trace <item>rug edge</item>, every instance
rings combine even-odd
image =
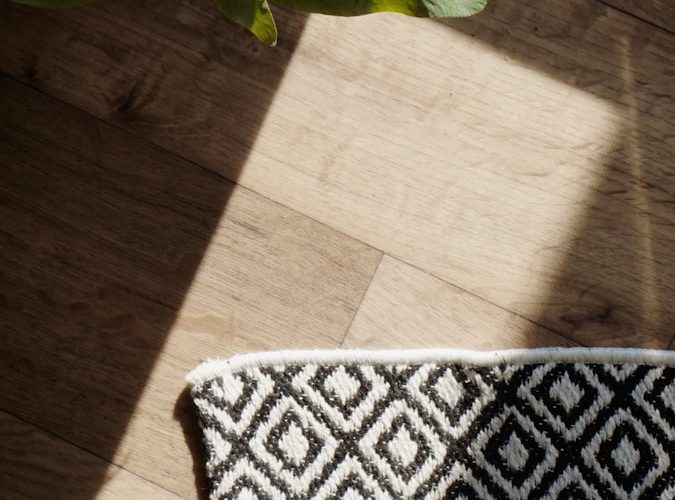
[[[445,348],[373,350],[296,350],[266,351],[236,355],[225,359],[213,359],[204,361],[186,375],[186,382],[191,387],[220,374],[255,367],[294,363],[322,363],[326,364],[347,363],[381,364],[447,362],[463,363],[481,366],[489,366],[504,363],[530,364],[544,362],[569,362],[618,364],[627,363],[660,366],[675,366],[675,351],[637,348],[595,347],[549,347],[551,348],[515,349],[485,351]]]

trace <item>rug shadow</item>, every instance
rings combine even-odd
[[[204,500],[208,499],[210,489],[210,485],[204,465],[204,461],[205,451],[202,439],[202,431],[199,425],[196,415],[196,411],[188,388],[184,388],[176,402],[174,410],[174,419],[178,421],[182,429],[185,441],[187,444],[192,458],[195,481],[195,487],[199,500]]]

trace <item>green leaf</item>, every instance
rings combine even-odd
[[[355,16],[381,12],[394,12],[417,17],[465,17],[478,13],[485,7],[487,0],[275,0],[280,3],[297,10],[339,16]],[[271,46],[277,45],[277,30],[267,0],[214,0],[218,7],[229,19],[247,28],[261,41]],[[93,0],[13,0],[14,2],[31,6],[56,8],[83,5]]]
[[[249,29],[259,40],[268,45],[272,46],[276,45],[277,39],[277,32],[274,20],[268,5],[267,0],[215,0],[221,11],[231,20]]]
[[[282,4],[298,10],[331,15],[346,16],[355,16],[381,12],[394,12],[417,17],[466,17],[478,13],[485,7],[487,0],[275,0]]]
[[[78,6],[87,4],[94,0],[11,0],[16,3],[30,6],[48,8],[61,8]]]

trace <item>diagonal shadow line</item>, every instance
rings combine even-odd
[[[103,437],[89,436],[112,456],[156,355],[202,255],[203,250],[229,196],[229,183],[210,177],[200,177],[199,185],[191,187],[191,194],[203,202],[192,215],[171,208],[181,205],[178,194],[189,184],[179,170],[190,168],[182,161],[158,175],[155,155],[172,163],[173,157],[110,127],[5,81],[5,96],[18,96],[26,102],[5,103],[13,113],[3,113],[3,154],[18,166],[2,183],[9,202],[3,208],[16,217],[4,235],[3,248],[9,248],[13,269],[2,282],[3,320],[8,318],[13,342],[2,351],[4,360],[11,347],[20,349],[12,354],[2,377],[3,389],[11,379],[12,367],[27,360],[29,354],[41,348],[19,338],[26,328],[35,328],[51,342],[77,342],[82,355],[107,365],[120,365],[106,374],[111,377],[122,366],[137,381],[124,388],[125,407],[113,414],[96,413],[73,416],[67,427],[97,416],[111,419],[102,430]],[[120,67],[127,63],[146,64],[175,79],[172,84],[194,84],[197,106],[204,102],[191,62],[170,64],[173,74],[161,68],[166,62],[152,45],[136,47],[126,41],[116,41],[102,34],[92,34],[86,29],[132,13],[129,2],[93,7],[78,15],[79,23],[71,24],[63,14],[20,14],[9,22],[36,27],[36,46],[42,46],[48,57],[52,42],[69,43],[72,50],[90,50],[91,45]],[[268,89],[275,87],[284,71],[277,61],[241,68],[250,55],[247,39],[242,39],[234,56],[226,54],[227,63],[246,73],[247,81],[254,82],[272,66],[267,85],[242,93],[230,90],[215,103],[226,107],[207,112],[235,114],[250,103],[262,116],[271,99]],[[131,82],[98,75],[104,80],[116,83],[110,103],[117,113],[114,120],[127,120],[140,129],[161,117],[145,116],[146,101],[157,91],[157,82]],[[227,130],[238,135],[239,149],[230,152],[230,177],[236,178],[257,127],[238,130],[235,119]],[[134,195],[125,200],[129,205],[121,213],[86,196],[100,190],[120,194],[128,180],[136,181]],[[527,45],[521,40],[509,50],[536,67],[565,79],[564,72],[545,59],[527,54]],[[117,342],[128,342],[133,328],[142,330],[148,343],[142,346],[151,359],[126,359],[127,350]],[[150,286],[146,280],[163,282],[171,291],[152,290],[168,307],[162,308],[133,293],[124,283],[138,283],[140,288]],[[76,394],[64,386],[90,374],[84,367],[76,367],[76,373],[62,376],[65,402],[108,397],[107,393]],[[148,256],[164,249],[169,244],[176,245],[166,267],[143,269],[130,259],[136,256],[146,265]],[[101,471],[86,471],[78,486],[80,498],[89,498],[100,487]],[[166,189],[165,210],[155,211],[148,207],[148,187],[158,185]],[[42,79],[40,61],[24,61],[24,82],[37,86]],[[26,383],[34,386],[59,371],[53,359],[46,361]],[[579,261],[563,266],[559,283],[585,270],[587,263]],[[68,287],[53,287],[51,279],[62,272],[60,266],[80,272],[69,276]],[[58,132],[66,115],[82,126],[65,138]],[[84,220],[95,215],[94,231],[74,227],[71,216]],[[98,251],[95,276],[79,276],[95,262],[84,250],[93,248]],[[167,14],[162,19],[179,37],[186,36]],[[83,205],[80,212],[70,213],[68,203],[79,196]],[[592,74],[577,73],[578,85],[592,84]],[[150,7],[139,19],[153,25],[157,22]],[[158,234],[158,228],[139,219],[139,215],[155,223],[164,219],[161,229],[169,235]],[[106,144],[112,136],[119,142],[132,141],[134,148]],[[46,401],[54,398],[54,393],[44,387],[37,391]],[[207,46],[205,64],[222,45]],[[124,160],[134,159],[136,175],[123,167]],[[519,11],[516,2],[503,1],[506,10]],[[30,193],[34,207],[15,194]],[[100,54],[92,50],[92,68],[103,71],[95,63]],[[131,319],[127,310],[133,301],[149,309],[132,308]],[[297,38],[302,28],[281,29]],[[55,194],[42,191],[44,185],[59,187]],[[73,242],[62,241],[63,233],[76,235]],[[636,256],[629,252],[627,266],[633,268]],[[91,338],[86,330],[94,328],[101,337]],[[148,234],[158,237],[148,248],[146,240]],[[15,279],[23,274],[31,278],[30,284]],[[159,279],[167,270],[171,275],[168,283]],[[55,173],[41,168],[45,164],[54,165]],[[78,315],[76,321],[68,322],[65,314]],[[478,34],[492,44],[488,31]],[[590,228],[594,231],[601,221],[598,217]],[[21,210],[30,212],[32,217],[21,216]],[[240,105],[231,107],[236,96]],[[45,290],[39,286],[46,283],[51,286]],[[78,297],[73,302],[63,297]],[[31,101],[41,105],[30,108]],[[620,217],[613,224],[622,225]]]
[[[527,314],[529,318],[585,345],[608,345],[668,348],[673,337],[673,316],[671,304],[675,302],[675,236],[671,228],[675,225],[675,177],[670,163],[675,156],[675,118],[669,92],[662,86],[668,66],[673,64],[672,54],[657,53],[658,46],[648,45],[649,37],[640,36],[641,30],[653,31],[651,27],[597,2],[561,5],[551,0],[533,4],[520,0],[503,0],[490,3],[485,13],[470,19],[440,21],[449,28],[462,32],[527,66],[612,103],[623,123],[607,153],[595,186],[579,209],[581,216],[563,262],[551,276],[548,294],[539,304],[538,310]],[[615,33],[630,30],[622,40],[599,39],[594,29],[601,22],[616,25]],[[670,37],[665,30],[659,36]]]
[[[281,8],[275,14],[283,36],[277,49],[265,49],[241,29],[230,25],[210,3],[185,2],[171,11],[152,1],[128,1],[100,2],[75,10],[41,11],[5,2],[0,8],[3,67],[21,68],[19,79],[0,75],[0,194],[2,269],[0,276],[0,320],[4,337],[0,347],[0,393],[4,394],[1,406],[11,405],[36,426],[111,461],[230,196],[234,185],[301,35],[307,17]],[[53,498],[92,499],[105,485],[107,464],[90,462],[72,469],[57,468],[57,478],[45,473],[31,481],[19,481],[0,465],[4,491],[33,498],[52,490]],[[237,147],[223,152],[230,181],[132,134],[130,128],[182,131],[184,141],[211,140],[210,125],[227,125],[216,132],[235,135]],[[61,80],[76,89],[98,88],[110,103],[109,120],[102,120],[50,95],[69,95],[50,86],[50,72],[69,72]],[[190,426],[194,420],[189,402],[181,396],[175,408],[193,452],[201,453]],[[70,54],[86,62],[74,72],[58,64],[55,52]],[[47,471],[61,448],[45,440],[40,453]],[[221,78],[222,95],[203,93],[215,74]],[[26,451],[6,448],[0,452],[13,460]],[[200,48],[199,57],[180,49],[192,44]],[[133,78],[127,68],[143,67],[142,78]],[[198,491],[204,491],[203,473],[196,476]],[[98,113],[95,98],[82,100]],[[165,35],[165,46],[147,33]]]

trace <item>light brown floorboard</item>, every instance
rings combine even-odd
[[[385,256],[380,264],[342,346],[346,348],[365,348],[369,349],[445,347],[486,350],[531,347],[572,346],[573,342],[510,312],[504,310],[393,258]]]
[[[198,460],[197,430],[192,408],[183,390],[185,373],[201,360],[251,350],[300,347],[337,347],[343,338],[381,255],[378,251],[165,152],[6,77],[0,77],[0,245],[3,261],[0,284],[2,339],[0,346],[0,408],[185,497],[196,496],[191,447]],[[82,498],[94,495],[107,474],[106,466],[94,464],[82,473]]]
[[[161,2],[104,2],[72,12],[38,12],[3,3],[0,9],[0,69],[192,160],[436,276],[584,344],[665,347],[673,336],[675,288],[675,176],[671,173],[675,147],[675,106],[672,96],[675,37],[596,1],[506,0],[491,2],[486,12],[474,18],[440,23],[388,15],[348,19],[312,16],[307,21],[282,13],[282,50],[266,50],[218,17],[210,5],[184,1],[167,10]],[[258,125],[261,108],[255,102],[270,103],[254,143],[247,138]],[[278,65],[289,63],[281,79]]]

